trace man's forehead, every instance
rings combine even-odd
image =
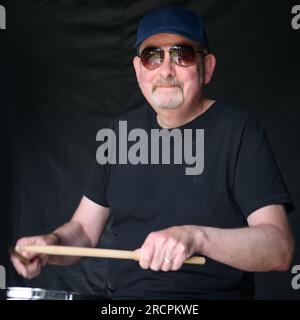
[[[196,42],[186,37],[180,35],[167,33],[161,33],[152,36],[143,41],[140,46],[140,50],[142,50],[146,47],[151,46],[156,46],[161,47],[165,46],[166,47],[171,46],[175,44],[182,44],[180,43],[195,45],[195,46],[199,46],[200,45]]]

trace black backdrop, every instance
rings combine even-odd
[[[297,208],[289,217],[297,242],[300,238],[299,227],[300,190],[298,182],[300,157],[297,139],[300,135],[298,122],[299,110],[299,48],[300,32],[291,28],[291,9],[296,1],[261,1],[257,0],[147,1],[52,0],[16,0],[7,5],[7,30],[0,30],[1,50],[1,145],[2,149],[1,164],[2,171],[1,250],[0,263],[8,269],[8,285],[37,287],[93,293],[100,293],[106,269],[106,260],[88,259],[72,267],[49,266],[34,280],[23,280],[14,273],[7,257],[7,247],[21,236],[48,232],[65,222],[71,217],[82,195],[82,190],[94,158],[97,145],[95,139],[96,131],[107,126],[114,117],[139,105],[143,98],[137,86],[131,62],[134,55],[133,44],[138,21],[145,12],[163,3],[173,3],[182,4],[201,13],[205,20],[212,50],[217,56],[217,69],[212,82],[207,89],[207,95],[214,98],[227,98],[245,109],[253,111],[266,130],[283,175]],[[266,273],[257,275],[257,298],[300,298],[300,292],[291,288],[292,271],[281,273]],[[110,235],[109,227],[101,242],[101,247],[109,247]],[[293,264],[300,264],[300,251],[297,247]]]

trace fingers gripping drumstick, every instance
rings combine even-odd
[[[20,254],[19,252],[12,248],[9,249],[9,254],[12,256],[14,256],[18,258],[18,260],[19,258],[21,262],[26,265],[30,264],[30,259],[27,258]]]

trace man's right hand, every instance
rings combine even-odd
[[[16,255],[11,255],[11,260],[17,272],[22,276],[27,279],[31,279],[39,275],[43,266],[47,264],[49,257],[49,255],[33,253],[24,251],[22,251],[22,247],[29,245],[58,245],[58,238],[55,234],[51,234],[29,237],[25,237],[18,240],[16,244],[15,249],[18,253],[27,259],[28,261],[27,263],[22,259]]]
[[[39,275],[43,266],[48,263],[52,264],[68,266],[80,261],[81,257],[77,257],[58,255],[48,255],[26,252],[21,250],[22,247],[29,245],[60,245],[67,246],[90,247],[95,247],[97,244],[110,215],[110,209],[102,206],[88,199],[84,195],[75,213],[70,221],[55,229],[53,233],[38,236],[21,238],[16,242],[15,250],[29,260],[29,263],[25,263],[23,258],[15,256],[11,256],[11,260],[15,268],[20,275],[26,278],[30,279]]]

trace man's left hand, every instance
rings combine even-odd
[[[186,225],[184,226],[177,226],[168,228],[160,231],[152,232],[148,235],[141,248],[137,250],[140,254],[139,263],[143,269],[151,269],[155,271],[171,271],[169,270],[175,271],[180,269],[185,260],[195,253],[200,253],[202,244],[202,233],[199,226]]]

